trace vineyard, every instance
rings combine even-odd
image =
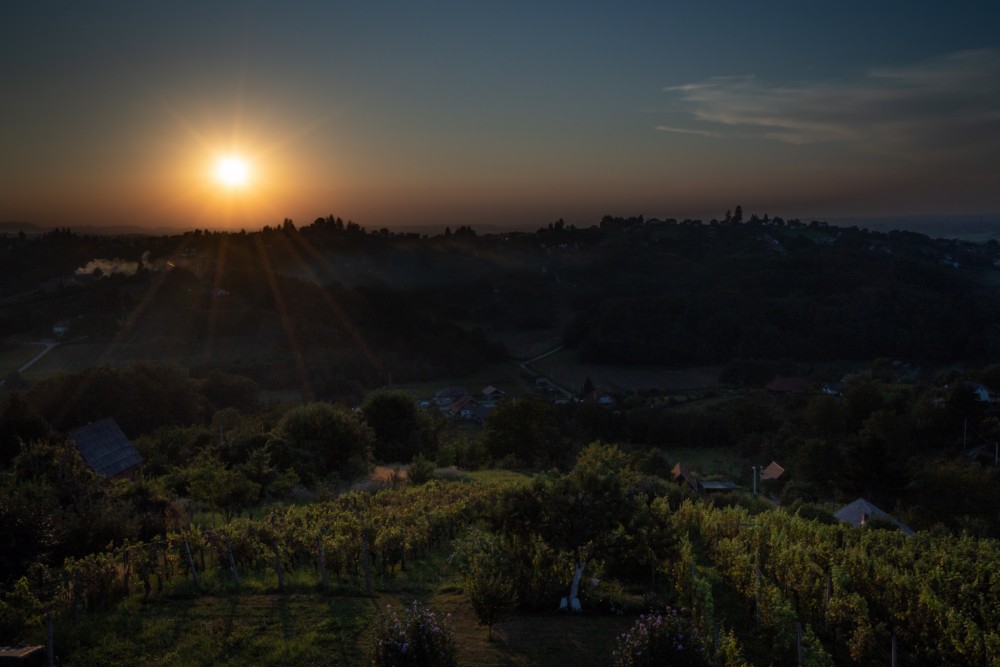
[[[116,636],[105,620],[110,610],[156,614],[146,601],[165,601],[175,615],[197,604],[225,605],[263,623],[277,611],[268,607],[272,595],[314,625],[311,631],[288,621],[290,639],[304,641],[301,654],[285,656],[280,664],[317,664],[317,653],[307,647],[326,645],[320,664],[348,664],[355,659],[376,599],[388,592],[421,595],[437,586],[461,594],[460,576],[444,572],[471,551],[490,549],[523,594],[510,627],[535,613],[548,622],[582,558],[591,558],[587,573],[596,583],[583,583],[584,614],[563,617],[563,626],[602,626],[618,634],[627,619],[671,605],[681,609],[716,665],[1000,665],[1000,545],[992,540],[922,534],[908,537],[897,531],[823,524],[777,509],[762,511],[740,506],[716,507],[671,491],[658,497],[626,487],[618,500],[609,497],[606,475],[599,490],[575,471],[565,478],[537,480],[533,487],[477,482],[436,482],[369,493],[349,492],[331,501],[278,509],[262,520],[236,519],[219,529],[190,528],[150,542],[128,544],[67,562],[60,569],[35,569],[0,601],[5,624],[18,617],[35,636],[42,636],[46,617],[58,627],[56,649],[62,664],[91,664],[99,653],[100,632]],[[559,517],[532,520],[532,501],[545,502],[553,515],[575,507],[587,493],[600,505],[618,508],[615,520],[575,547],[544,527]],[[491,642],[470,661],[475,664],[506,664]],[[232,665],[254,661],[253,655],[240,655],[237,641]],[[183,664],[185,657],[176,655],[158,664]],[[601,544],[627,545],[623,552],[600,548]],[[582,537],[590,528],[578,521],[573,530]],[[554,494],[565,494],[567,505],[559,506]],[[348,613],[347,621],[330,622],[339,613]],[[203,632],[220,632],[209,622]]]

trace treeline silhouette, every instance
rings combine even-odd
[[[557,329],[584,361],[620,364],[715,364],[740,359],[844,360],[888,357],[928,363],[984,362],[1000,354],[1000,311],[994,307],[1000,246],[938,239],[907,232],[884,233],[750,214],[737,211],[710,223],[607,216],[597,225],[581,229],[560,220],[532,233],[478,234],[467,225],[435,235],[372,229],[330,215],[300,227],[290,220],[255,232],[194,231],[171,237],[83,237],[63,228],[38,236],[0,236],[0,334],[48,336],[57,321],[72,321],[73,334],[112,338],[135,345],[136,355],[153,339],[162,351],[209,339],[246,353],[219,356],[224,370],[246,374],[268,388],[300,382],[317,398],[347,395],[397,379],[431,379],[463,374],[506,354],[490,337],[500,331]],[[82,272],[95,257],[117,262],[111,269]]]

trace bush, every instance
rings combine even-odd
[[[515,583],[510,577],[489,564],[482,559],[465,578],[465,588],[480,625],[486,625],[488,630],[488,640],[492,642],[492,628],[496,623],[506,620],[512,616],[517,607],[517,593]]]
[[[641,615],[631,629],[620,637],[613,655],[613,667],[657,667],[663,665],[674,667],[698,667],[710,665],[706,651],[696,632],[691,628],[689,623],[674,609],[668,609],[663,615]]]
[[[434,462],[418,454],[413,459],[408,468],[407,475],[410,482],[415,485],[421,485],[435,478],[436,466]]]
[[[456,667],[456,645],[451,631],[437,614],[415,601],[399,615],[389,607],[376,618],[373,629],[373,637],[368,658],[366,664],[372,667],[435,667],[439,666]]]

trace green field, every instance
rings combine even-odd
[[[528,393],[532,388],[531,384],[523,375],[519,366],[513,362],[502,362],[488,365],[467,376],[456,378],[422,382],[402,383],[394,384],[392,388],[410,393],[416,400],[431,400],[436,392],[450,386],[463,386],[474,396],[478,395],[486,386],[491,385],[509,394],[518,395]]]
[[[216,580],[202,583],[208,591],[199,595],[187,581],[178,582],[173,591],[145,600],[137,594],[107,610],[89,612],[75,620],[61,620],[55,631],[57,655],[63,666],[103,665],[115,666],[264,665],[287,666],[356,665],[362,662],[368,637],[366,633],[375,614],[389,606],[399,608],[416,600],[447,616],[457,644],[459,664],[477,667],[562,664],[588,666],[609,665],[616,637],[627,630],[635,618],[593,612],[570,616],[558,611],[520,614],[494,627],[492,643],[477,619],[444,552],[424,561],[414,563],[409,572],[375,578],[375,596],[367,597],[349,588],[328,593],[318,592],[313,572],[302,572],[291,577],[290,593],[278,594],[273,580],[245,582],[244,591],[235,593],[228,584]]]
[[[175,598],[133,599],[108,612],[90,614],[84,622],[70,622],[56,630],[56,641],[62,666],[105,665],[215,666],[258,665],[289,666],[360,665],[366,641],[365,631],[375,613],[388,605],[400,607],[418,598],[437,611],[447,614],[458,645],[459,664],[475,667],[564,664],[597,666],[609,664],[615,639],[631,625],[633,617],[590,614],[569,617],[559,612],[518,615],[494,628],[494,641],[488,642],[485,628],[478,625],[468,600],[458,589],[447,589],[432,594],[380,593],[373,598],[311,594],[207,595],[192,599]]]
[[[273,356],[274,340],[266,337],[223,338],[209,342],[157,340],[122,343],[114,340],[102,341],[76,341],[55,347],[24,374],[27,380],[36,381],[61,373],[76,373],[90,367],[105,365],[125,365],[143,362],[174,364],[184,367],[189,367],[204,364],[237,364],[269,359]]]
[[[31,343],[3,342],[0,346],[0,378],[4,377],[10,373],[20,368],[32,359],[45,348],[43,344]]]

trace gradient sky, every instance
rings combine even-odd
[[[745,211],[808,219],[854,216],[1000,213],[1000,2],[750,2],[743,0],[689,2],[375,2],[60,2],[9,0],[0,3],[0,218],[44,225],[131,224],[254,229],[289,217],[302,224],[332,213],[368,227],[471,224],[533,229],[561,217],[578,226],[594,225],[603,214],[710,219],[741,203]],[[215,155],[238,152],[253,162],[253,182],[240,193],[225,192],[210,175]]]

